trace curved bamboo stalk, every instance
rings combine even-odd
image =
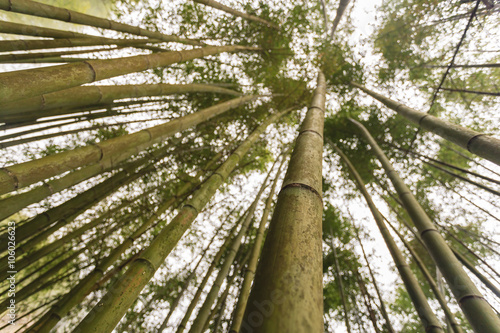
[[[43,111],[58,108],[75,108],[100,104],[110,104],[119,99],[174,95],[175,94],[198,93],[206,92],[225,94],[235,96],[241,96],[241,92],[206,84],[143,84],[141,85],[87,86],[81,86],[41,95],[15,102],[9,103],[5,103],[0,106],[0,122],[15,122],[16,117],[31,116],[35,118],[43,117]],[[52,115],[65,114],[61,112]]]
[[[425,296],[417,280],[396,244],[385,224],[383,217],[377,208],[357,171],[348,158],[339,148],[332,144],[332,148],[337,152],[347,166],[351,175],[355,182],[357,187],[364,197],[368,205],[378,227],[381,233],[403,281],[414,306],[420,319],[422,325],[426,332],[445,333],[437,318],[429,305]]]
[[[232,323],[229,332],[232,333],[238,333],[240,329],[252,284],[259,259],[262,245],[264,237],[264,233],[273,201],[275,191],[283,165],[286,160],[284,155],[282,161],[275,176],[270,192],[266,201],[265,206],[256,236],[249,261],[248,265],[246,269],[244,279],[239,294],[238,301],[234,310]]]
[[[382,95],[370,90],[359,84],[351,82],[351,85],[358,88],[379,101],[405,118],[416,125],[437,135],[467,150],[472,153],[484,158],[500,166],[500,140],[492,137],[448,122],[431,115],[420,112],[388,98]]]
[[[324,74],[320,72],[318,76],[317,85],[311,105],[302,124],[278,199],[262,253],[262,257],[256,272],[254,285],[250,294],[241,329],[256,330],[260,332],[298,332],[323,333],[322,242],[322,161],[324,113],[326,86]]]
[[[112,59],[91,60],[79,63],[37,68],[3,73],[0,74],[0,94],[2,103],[11,102],[44,94],[74,87],[122,75],[170,65],[176,63],[225,52],[254,51],[259,48],[234,45],[230,46],[206,47],[189,50],[164,52]]]
[[[340,0],[339,5],[337,9],[336,15],[333,22],[332,21],[332,26],[330,34],[330,40],[332,40],[339,23],[350,1],[351,0]]]
[[[491,307],[478,290],[464,270],[462,266],[437,230],[435,226],[407,187],[392,166],[391,163],[363,125],[356,121],[350,119],[352,123],[356,125],[362,135],[369,143],[382,165],[391,181],[396,189],[401,200],[417,228],[419,233],[434,261],[447,281],[449,286],[457,301],[475,332],[486,333],[496,333],[500,332],[500,318],[498,318]]]
[[[29,0],[0,0],[0,10],[9,11],[34,16],[43,17],[60,21],[117,31],[161,40],[167,42],[175,42],[199,46],[204,44],[201,42],[160,33],[144,29],[115,21],[86,14],[63,8],[52,6]]]
[[[248,137],[228,158],[206,182],[194,193],[192,198],[180,209],[177,215],[160,233],[138,259],[133,262],[121,279],[111,286],[111,290],[96,307],[94,307],[81,323],[75,328],[75,332],[83,331],[104,333],[111,332],[143,288],[149,281],[171,251],[182,237],[196,217],[227,178],[232,170],[236,167],[240,160],[265,130],[269,126],[292,109],[273,114],[268,118],[256,129]]]
[[[140,146],[150,146],[176,133],[205,121],[239,106],[250,101],[255,100],[258,96],[245,96],[221,103],[216,105],[189,115],[134,133],[107,140],[102,142],[53,155],[36,160],[10,166],[0,170],[0,194],[6,193],[76,168],[101,161],[105,158],[115,156],[119,153]]]
[[[214,8],[223,11],[232,15],[240,17],[250,21],[258,22],[272,28],[279,30],[279,26],[274,23],[268,21],[253,15],[248,14],[234,9],[230,7],[224,5],[216,1],[212,0],[192,0],[195,2]]]

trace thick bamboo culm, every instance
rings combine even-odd
[[[255,100],[259,96],[245,96],[224,102],[163,124],[159,125],[134,133],[111,139],[69,151],[56,154],[36,160],[10,166],[8,166],[0,171],[0,194],[7,193],[17,189],[57,175],[63,172],[75,169],[90,164],[99,162],[108,157],[112,157],[122,152],[141,146],[145,147],[150,146],[176,133],[214,117],[248,102]]]
[[[263,333],[272,332],[301,332],[324,333],[323,317],[322,256],[322,163],[324,114],[326,87],[325,76],[320,71],[311,105],[301,126],[272,218],[257,270],[253,287],[248,300],[241,330],[256,330]],[[262,314],[262,304],[273,309],[272,313]],[[253,319],[252,313],[259,313],[263,319],[256,323]]]
[[[239,162],[258,139],[268,126],[293,109],[293,108],[273,114],[269,117],[242,142],[239,146],[215,172],[193,195],[179,211],[175,218],[165,227],[149,246],[130,266],[121,279],[110,287],[113,292],[109,292],[75,329],[86,332],[107,333],[111,332],[127,310],[133,303],[143,288],[149,281],[168,255],[179,241],[198,215]]]
[[[437,135],[463,148],[476,155],[486,159],[500,166],[500,140],[485,134],[480,133],[449,122],[428,114],[420,112],[375,92],[357,83],[351,82],[351,85],[358,88],[379,101],[405,118],[416,125]]]
[[[415,225],[431,256],[445,278],[453,294],[475,332],[480,333],[500,333],[500,320],[471,280],[454,254],[435,226],[406,185],[394,169],[388,159],[365,127],[360,123],[354,120],[350,119],[353,124],[358,128],[362,136],[369,144],[385,170],[387,175],[393,184],[398,194],[400,199]]]
[[[364,197],[367,203],[386,244],[403,281],[407,291],[420,319],[422,326],[426,332],[445,333],[438,319],[429,305],[426,297],[419,285],[418,281],[411,270],[404,257],[391,235],[384,222],[383,216],[380,213],[363,183],[362,179],[353,165],[345,154],[333,144],[332,147],[347,165],[351,175],[360,191]]]

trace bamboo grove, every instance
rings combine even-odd
[[[349,332],[453,332],[500,333],[500,305],[500,149],[498,108],[500,68],[498,3],[489,0],[442,2],[427,0],[394,0],[377,3],[324,0],[296,2],[273,1],[157,0],[58,1],[0,0],[0,212],[1,332]]]

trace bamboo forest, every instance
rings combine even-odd
[[[500,333],[500,0],[72,0],[0,0],[0,332],[109,333],[113,332],[338,333]]]

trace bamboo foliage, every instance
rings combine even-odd
[[[411,218],[427,248],[431,256],[445,278],[451,290],[475,332],[488,333],[499,332],[500,328],[500,320],[466,273],[463,269],[461,264],[420,205],[394,169],[388,159],[363,125],[356,121],[350,119],[353,124],[358,128],[360,133],[370,145],[373,151],[381,163],[397,192],[400,199]]]
[[[320,72],[318,76],[317,85],[310,108],[302,124],[276,206],[262,253],[262,257],[256,272],[254,285],[250,295],[242,324],[242,329],[257,329],[261,332],[323,332],[322,269],[321,233],[322,221],[322,167],[323,129],[326,85],[324,75]]]
[[[431,115],[420,112],[368,89],[368,88],[351,81],[351,85],[358,88],[379,101],[388,107],[404,117],[411,122],[467,150],[472,153],[484,158],[500,166],[500,140],[485,134],[480,133],[448,122]]]
[[[200,123],[237,107],[245,103],[255,100],[258,96],[246,96],[234,99],[177,119],[172,121],[130,134],[107,140],[96,144],[90,145],[25,163],[9,166],[1,171],[0,176],[0,195],[59,174],[63,172],[71,170],[90,164],[99,162],[108,157],[112,157],[124,151],[129,151],[140,146],[144,148],[148,147],[178,132]]]

